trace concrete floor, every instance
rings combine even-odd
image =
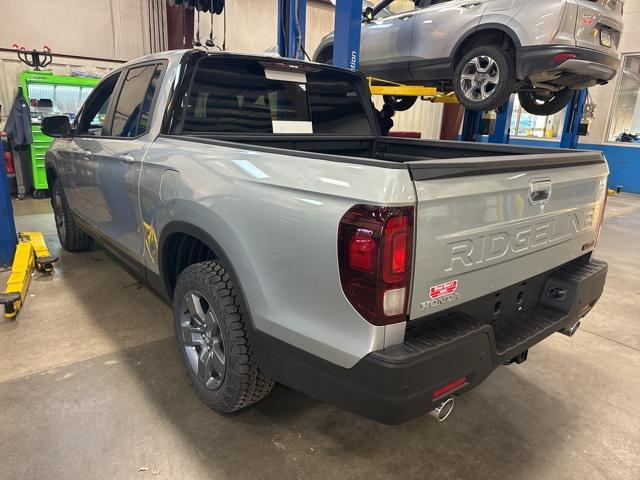
[[[556,334],[532,350],[525,365],[499,368],[483,385],[458,400],[450,420],[440,425],[426,416],[400,426],[385,426],[363,419],[278,385],[266,400],[242,413],[224,418],[202,405],[185,380],[173,339],[170,308],[140,285],[100,249],[78,255],[60,252],[48,201],[25,200],[14,204],[18,229],[42,230],[52,251],[62,257],[53,277],[33,276],[27,303],[17,321],[0,323],[0,479],[201,479],[365,478],[640,479],[640,196],[623,195],[610,198],[598,255],[611,264],[605,295],[572,339]]]

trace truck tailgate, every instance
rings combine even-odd
[[[574,152],[558,153],[551,150],[549,154],[487,159],[462,159],[457,166],[440,167],[432,161],[417,162],[411,166],[417,193],[415,260],[410,309],[410,320],[417,319],[503,289],[582,256],[594,248],[606,193],[607,165],[599,152]]]

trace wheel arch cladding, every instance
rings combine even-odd
[[[179,275],[184,269],[193,264],[209,260],[216,260],[222,263],[241,294],[241,301],[243,308],[249,315],[250,326],[254,326],[246,300],[245,291],[234,266],[224,249],[211,235],[199,227],[184,221],[174,221],[167,224],[162,230],[159,242],[159,273],[168,298],[172,299],[174,289]],[[180,253],[175,249],[181,249]]]
[[[159,260],[160,274],[167,292],[171,298],[179,275],[184,269],[193,264],[208,260],[214,260],[222,259],[219,246],[211,236],[198,227],[185,222],[176,221],[168,224],[162,230],[159,243]]]
[[[45,168],[46,177],[49,188],[52,188],[54,181],[59,177],[54,167],[49,164],[47,164]]]

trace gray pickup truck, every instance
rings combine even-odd
[[[275,381],[380,422],[399,424],[429,411],[443,420],[457,396],[479,385],[497,366],[525,361],[528,349],[556,331],[571,335],[602,293],[608,265],[593,258],[604,212],[608,168],[602,153],[382,137],[364,76],[331,66],[279,58],[188,50],[153,55],[128,63],[104,78],[88,98],[72,126],[66,117],[45,118],[42,131],[56,138],[46,156],[46,170],[60,243],[68,252],[87,250],[96,238],[173,305],[176,337],[189,379],[202,399],[217,412],[230,413],[267,396]]]

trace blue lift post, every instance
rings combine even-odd
[[[278,0],[278,52],[281,57],[304,59],[305,26],[306,22],[306,0]]]
[[[510,137],[509,133],[514,106],[515,95],[511,95],[505,103],[497,116],[494,132],[489,137],[489,143],[495,143],[508,144]]]
[[[334,65],[354,71],[358,70],[360,66],[360,46],[362,15],[362,0],[336,0],[335,16],[333,61]]]
[[[489,142],[507,144],[510,138],[509,131],[514,105],[514,100],[515,96],[513,94],[503,106],[497,116],[494,131],[489,137]],[[464,141],[482,142],[481,125],[482,117],[484,112],[480,112],[465,110],[461,139]]]
[[[481,135],[480,131],[483,112],[467,110],[465,109],[462,128],[461,139],[463,141],[467,141],[472,142],[481,141]]]
[[[17,236],[9,190],[5,166],[2,142],[0,140],[0,266],[9,266],[13,263],[17,240]]]
[[[588,89],[575,90],[573,97],[566,108],[564,124],[561,139],[560,147],[565,148],[576,149],[578,145],[579,133],[579,129],[588,95]]]

